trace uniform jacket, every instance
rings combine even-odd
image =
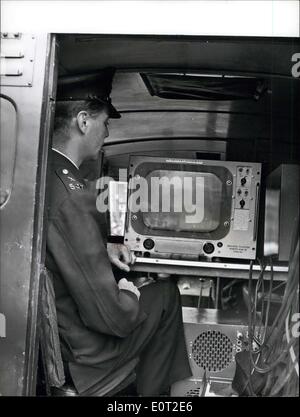
[[[69,363],[72,377],[78,390],[83,391],[109,373],[110,366],[116,362],[122,348],[122,339],[129,335],[146,317],[145,313],[140,311],[138,299],[135,294],[125,290],[119,290],[107,254],[105,245],[100,228],[104,218],[97,212],[95,195],[90,191],[80,173],[68,159],[53,150],[51,157],[50,192],[48,208],[47,239],[46,266],[53,273],[57,314],[63,360]]]

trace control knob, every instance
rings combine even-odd
[[[215,248],[213,244],[209,242],[205,243],[203,247],[203,251],[207,254],[209,254],[213,253]]]

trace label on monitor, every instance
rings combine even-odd
[[[249,226],[249,210],[239,209],[235,209],[234,211],[234,215],[233,230],[244,230],[242,231],[248,230]]]
[[[242,255],[240,254],[246,253],[250,250],[250,246],[246,245],[227,245],[228,250],[232,252],[233,254],[238,255],[236,254]]]

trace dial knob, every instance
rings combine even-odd
[[[150,250],[153,249],[154,245],[154,241],[151,239],[146,239],[143,243],[143,245],[146,250]]]
[[[214,248],[215,249],[213,244],[209,242],[207,243],[205,243],[203,247],[203,250],[206,254],[210,254],[214,252]]]

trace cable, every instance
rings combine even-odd
[[[278,327],[276,332],[271,332],[268,337],[269,345],[271,340],[275,341],[274,342],[272,347],[266,354],[264,359],[263,357],[263,363],[267,365],[263,368],[258,366],[254,362],[253,358],[252,345],[251,343],[252,339],[252,333],[253,332],[249,333],[250,339],[250,344],[249,348],[251,364],[256,371],[260,373],[265,373],[269,372],[277,366],[280,362],[286,355],[291,347],[296,344],[296,338],[291,339],[287,346],[281,353],[277,358],[270,363],[270,359],[271,353],[275,354],[278,349],[278,337],[283,329],[287,315],[285,312],[288,313],[293,303],[295,297],[297,293],[293,291],[293,286],[290,286],[289,290],[286,294],[286,304],[283,304],[279,311],[277,315],[281,319],[275,321],[273,324],[278,322]],[[294,276],[296,276],[296,270],[292,267],[296,264],[299,257],[299,244],[298,244],[294,255],[291,263],[292,265],[291,269],[292,273],[290,282],[294,283]],[[250,275],[250,281],[252,278]],[[281,317],[279,313],[282,313]],[[264,343],[264,348],[266,345]]]
[[[271,372],[284,360],[289,353],[290,348],[296,345],[297,341],[294,337],[287,344],[283,350],[282,348],[285,320],[295,303],[295,298],[297,295],[296,287],[297,283],[297,271],[296,267],[299,260],[299,241],[295,248],[290,264],[288,276],[288,281],[286,286],[282,304],[271,327],[266,338],[266,330],[268,327],[271,301],[273,289],[273,283],[274,275],[272,258],[270,258],[271,274],[267,302],[265,321],[265,330],[261,345],[259,349],[253,350],[253,342],[255,339],[255,324],[257,317],[257,309],[258,291],[261,286],[264,294],[263,274],[265,269],[260,261],[261,270],[255,290],[255,297],[253,300],[252,287],[253,262],[250,263],[248,290],[249,295],[248,316],[249,348],[249,373],[248,384],[251,396],[256,396],[252,383],[252,377],[254,370],[261,374],[268,374],[267,383],[270,388],[272,379]],[[272,395],[276,395],[280,392],[292,375],[291,369],[277,385],[275,389],[273,386]],[[265,394],[269,391],[265,388],[264,392]],[[262,364],[258,366],[258,361]],[[256,354],[257,358],[253,359]]]
[[[253,262],[251,259],[249,270],[248,292],[249,301],[248,306],[248,326],[249,346],[249,355],[252,348],[252,342],[253,338],[252,329],[252,312],[251,308],[252,304],[252,280],[253,266]],[[247,385],[249,386],[251,396],[256,397],[256,395],[253,388],[251,376],[252,374],[252,362],[250,359],[249,364],[249,370],[248,381]]]
[[[255,342],[259,347],[256,351],[256,353],[259,353],[261,349],[261,343],[260,336],[261,338],[262,316],[260,319],[260,325],[257,332],[258,336],[256,338],[255,332],[256,334],[256,320],[258,315],[257,310],[257,298],[259,286],[264,283],[263,278],[264,271],[266,267],[265,265],[264,267],[262,263],[259,259],[260,266],[261,268],[259,277],[256,285],[255,298],[253,304],[254,307],[251,310],[251,317],[249,322],[252,330],[251,335],[251,343]],[[249,270],[249,283],[250,287],[248,291],[249,293],[250,291],[249,298],[249,309],[252,302],[252,283],[251,285],[252,279],[252,271],[251,269],[251,275]],[[253,267],[253,263],[251,267],[252,269]],[[249,333],[249,339],[250,337],[250,331]],[[264,297],[264,293],[263,291],[263,295]]]
[[[262,344],[260,339],[261,335],[261,329],[263,324],[264,308],[264,273],[266,266],[263,265],[260,259],[258,259],[261,268],[259,277],[258,278],[255,291],[254,308],[253,317],[254,315],[254,321],[253,338],[257,340],[255,341],[260,343],[257,344]],[[262,299],[261,297],[262,305],[262,309],[260,317],[260,324],[257,332],[258,336],[258,338],[255,337],[256,324],[256,320],[258,316],[257,307],[257,305],[259,301],[259,290],[261,286],[262,288]]]
[[[289,380],[291,377],[293,373],[293,367],[290,367],[284,378],[281,379],[281,382],[278,382],[278,379],[271,391],[269,396],[273,397],[278,395],[283,388]]]
[[[292,240],[291,251],[289,259],[289,269],[286,283],[281,283],[274,288],[274,276],[273,259],[269,257],[270,268],[271,272],[266,307],[266,311],[264,311],[265,305],[265,298],[264,275],[265,267],[258,258],[261,270],[255,288],[255,292],[253,295],[252,275],[253,277],[253,262],[250,263],[248,288],[249,303],[248,308],[249,357],[249,372],[247,384],[251,396],[257,396],[258,392],[254,392],[253,382],[254,372],[266,376],[266,382],[263,390],[258,394],[262,395],[277,396],[286,393],[293,394],[299,383],[298,379],[295,381],[295,363],[290,353],[295,346],[299,347],[299,340],[295,337],[288,338],[291,322],[292,312],[298,312],[299,300],[298,301],[299,288],[299,236],[298,238],[299,221]],[[285,285],[284,292],[281,305],[272,323],[269,328],[272,293],[283,286],[281,285]],[[261,344],[258,348],[254,347],[254,340],[258,345],[259,339],[255,336],[256,330],[256,324],[258,316],[259,294],[260,289],[262,293],[262,301],[260,321],[260,326],[264,319],[264,330]],[[281,371],[280,364],[286,371]],[[258,336],[260,336],[261,328],[259,326],[259,331]],[[291,388],[290,384],[291,382],[295,383]]]
[[[289,300],[293,298],[293,291],[295,291],[295,278],[297,275],[297,268],[299,264],[299,240],[296,247],[295,252],[291,261],[287,279],[287,283],[281,307],[278,312],[270,329],[268,332],[268,336],[265,341],[265,343],[269,342],[272,335],[277,324],[285,320],[286,315],[284,310],[289,310],[288,306],[291,304],[291,300]]]
[[[286,283],[287,282],[283,281],[275,287],[273,288],[273,292],[275,292],[276,291],[284,285],[286,285]]]
[[[263,368],[260,367],[255,364],[253,358],[253,353],[257,353],[252,351],[251,346],[249,350],[250,351],[250,355],[251,363],[254,369],[259,373],[264,374],[269,372],[275,368],[289,352],[289,349],[297,343],[297,339],[296,338],[292,338],[285,349],[284,349],[275,361],[270,365]]]
[[[267,302],[266,313],[264,329],[264,335],[262,341],[263,344],[265,338],[269,321],[269,317],[271,301],[273,285],[274,273],[273,268],[273,264],[272,257],[270,257],[270,265],[271,273],[269,286],[269,290]]]

